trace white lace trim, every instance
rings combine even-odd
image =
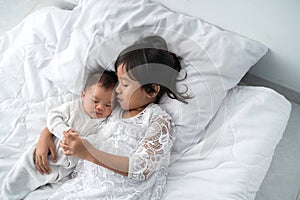
[[[103,199],[160,199],[166,182],[167,170],[170,158],[170,152],[174,138],[173,130],[170,116],[156,104],[150,104],[144,111],[132,118],[124,119],[120,118],[121,109],[116,109],[104,125],[102,130],[97,134],[97,138],[93,140],[96,147],[105,151],[119,155],[128,156],[130,161],[129,168],[129,173],[128,177],[121,175],[90,162],[81,160],[78,164],[72,175],[74,178],[70,180],[62,186],[63,190],[68,194],[65,199],[86,199],[90,198]]]

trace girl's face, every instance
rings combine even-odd
[[[112,102],[113,98],[114,92],[113,88],[109,89],[105,88],[98,84],[95,84],[85,89],[87,90],[83,91],[81,95],[83,107],[86,113],[92,118],[101,118],[109,116],[111,114],[113,106]]]
[[[156,98],[156,95],[151,95],[146,92],[141,86],[141,84],[137,81],[133,80],[129,77],[125,67],[122,64],[117,67],[117,74],[119,83],[116,89],[117,96],[116,97],[122,109],[131,112],[141,111],[150,103],[154,102]]]

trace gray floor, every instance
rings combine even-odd
[[[300,105],[293,103],[291,117],[284,135],[277,148],[272,162],[270,167],[258,193],[257,194],[256,200],[295,200],[300,187],[300,130]],[[70,8],[73,6],[61,0],[0,0],[0,35],[5,31],[10,29],[22,20],[26,16],[30,13],[44,6],[51,5],[57,5],[60,7]]]
[[[283,137],[280,142],[276,149],[273,160],[265,178],[262,184],[259,192],[257,193],[256,200],[295,200],[300,188],[300,123],[300,105],[298,104],[292,103],[292,110],[290,119]]]

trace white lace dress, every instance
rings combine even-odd
[[[122,112],[120,108],[115,109],[99,133],[94,135],[97,138],[88,138],[97,148],[113,154],[129,157],[129,168],[128,177],[119,174],[100,166],[85,160],[81,160],[78,164],[73,174],[74,178],[65,183],[57,192],[53,197],[68,199],[141,199],[160,199],[166,183],[167,170],[170,158],[170,153],[174,138],[173,129],[170,116],[156,104],[150,104],[139,114],[131,118],[122,118]]]

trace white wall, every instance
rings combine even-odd
[[[268,47],[270,52],[256,65],[251,69],[249,73],[296,91],[300,93],[300,0],[294,0],[225,0],[227,1],[213,0],[153,0],[153,2],[159,2],[174,11],[176,11],[200,18],[206,21],[219,26],[221,28],[235,32],[253,39],[262,43]]]

